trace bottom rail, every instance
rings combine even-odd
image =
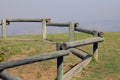
[[[93,57],[90,57],[86,59],[79,63],[74,67],[70,70],[64,74],[64,80],[69,80],[77,74],[81,72],[83,69],[84,68],[88,65],[92,58]]]
[[[0,74],[0,78],[2,78],[4,80],[22,80],[22,79],[6,71],[2,71]]]

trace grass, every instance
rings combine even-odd
[[[105,32],[104,36],[105,40],[104,42],[99,44],[99,61],[97,62],[91,62],[87,68],[82,71],[83,72],[79,74],[74,77],[73,80],[120,80],[120,43],[120,32]],[[24,38],[24,39],[28,38],[31,39],[39,39],[39,41],[6,41],[0,40],[0,53],[4,53],[4,60],[13,60],[17,55],[17,59],[21,57],[31,56],[48,52],[56,51],[55,43],[53,43],[47,42],[42,40],[40,35],[31,35],[27,36],[9,36],[9,38],[15,38],[19,39]],[[29,69],[27,72],[26,68],[29,68],[30,68],[32,74],[33,73],[41,80],[47,80],[46,77],[57,74],[55,73],[57,71],[52,69],[54,69],[56,65],[56,61],[54,60],[49,60],[51,61],[46,61],[38,64],[38,63],[31,65],[31,67],[35,68],[36,72],[37,73],[32,72],[31,68],[29,67],[28,66],[24,69],[24,67],[20,67],[20,69],[19,68],[10,70],[10,71],[22,76],[24,79],[25,80],[27,80],[23,76],[24,72],[20,70],[25,70],[27,75],[29,73]],[[49,34],[47,35],[47,39],[53,42],[57,42],[61,41],[64,42],[68,41],[68,37],[69,38],[67,33],[63,34]],[[71,55],[65,57],[64,66],[65,66],[65,70],[72,67],[73,65],[79,61],[75,56]],[[92,36],[81,33],[76,33],[75,38],[77,40],[87,38]],[[88,46],[80,47],[80,48],[85,50],[88,52],[92,53],[92,45],[90,45]],[[45,78],[40,78],[44,73]],[[51,75],[46,73],[52,72]],[[35,78],[30,80],[38,80]],[[41,71],[39,71],[39,68],[41,68]],[[48,80],[53,80],[49,78],[48,78]],[[46,72],[45,74],[44,72],[45,70]],[[20,74],[19,71],[21,72]],[[26,76],[29,77],[31,76]],[[55,74],[53,74],[54,72]],[[18,74],[17,72],[18,71]],[[40,73],[41,72],[43,73]]]
[[[91,68],[87,67],[91,70],[88,70],[88,73],[86,69],[86,74],[84,74],[82,78],[76,78],[76,80],[120,80],[120,61],[119,63],[120,59],[120,44],[119,46],[120,42],[120,32],[106,32],[104,38],[105,36],[105,40],[104,43],[101,43],[99,49],[99,61],[97,63],[93,63],[89,65],[90,67]]]

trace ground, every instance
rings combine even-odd
[[[120,36],[120,32],[106,32],[104,37],[105,39],[105,41],[104,42],[99,44],[99,61],[97,62],[92,61],[82,72],[75,76],[72,80],[120,80],[120,62],[119,64],[120,58]],[[2,41],[1,39],[0,44],[0,51],[5,54],[4,57],[4,61],[14,60],[25,57],[32,56],[45,53],[48,52],[56,51],[56,45],[54,42],[63,41],[67,41],[68,37],[68,34],[52,34],[47,36],[48,40],[54,41],[52,42],[52,43],[48,41],[47,42],[40,39],[40,41]],[[52,59],[54,60],[50,60],[41,62],[34,63],[9,69],[6,70],[20,77],[24,80],[54,80],[56,77],[56,59]],[[70,55],[65,57],[64,60],[64,70],[65,72],[71,68],[77,63],[82,60],[79,59],[75,56],[71,54]],[[92,37],[87,35],[79,33],[79,34],[77,33],[75,37],[76,37],[76,40],[83,39],[83,38]],[[92,53],[92,45],[84,47],[80,47],[80,48],[85,50],[88,52]],[[29,38],[35,39],[39,39],[40,36],[27,36]],[[14,38],[26,38],[26,36],[15,36]],[[12,38],[14,37],[12,36],[9,37]]]

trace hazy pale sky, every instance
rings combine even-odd
[[[120,22],[119,24],[120,18],[120,0],[0,0],[0,18],[51,18],[53,22],[71,22],[69,21],[79,22],[83,26],[92,27],[90,26],[94,27],[92,28],[97,27],[97,29],[106,30],[120,31]],[[13,27],[12,30],[14,29]],[[96,23],[97,22],[99,23]],[[115,27],[117,28],[114,28]]]
[[[9,18],[35,18],[48,17],[53,19],[54,20],[58,21],[62,20],[67,21],[85,21],[106,20],[120,20],[120,0],[0,0],[0,18],[4,18],[2,17]]]

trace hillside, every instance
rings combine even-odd
[[[120,44],[120,32],[105,32],[104,39],[105,37],[105,41],[104,42],[99,44],[99,61],[97,62],[91,62],[87,68],[82,71],[82,73],[80,73],[73,78],[72,80],[120,80]],[[65,42],[68,41],[68,34],[48,34],[46,38],[50,41],[46,41],[42,40],[40,35],[36,35],[20,36],[10,36],[7,38],[12,39],[38,39],[38,41],[27,41],[11,40],[7,41],[0,40],[0,53],[4,54],[4,61],[14,60],[17,59],[29,56],[31,56],[48,52],[56,51],[56,46],[54,42],[58,42],[61,41]],[[56,76],[56,60],[49,60],[47,61],[39,62],[14,68],[8,69],[8,71],[17,75],[23,79],[24,80],[54,80]],[[64,70],[66,71],[71,68],[78,62],[79,62],[79,59],[74,56],[72,54],[64,58]],[[76,33],[76,40],[85,39],[83,38],[91,37],[91,36],[81,33]],[[81,48],[91,53],[92,53],[92,45],[91,45],[84,47],[79,47]]]

